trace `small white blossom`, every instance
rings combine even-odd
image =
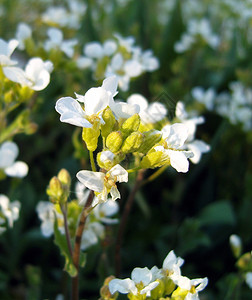
[[[128,103],[132,105],[138,105],[140,108],[139,117],[140,115],[141,120],[144,124],[148,124],[150,123],[152,124],[158,122],[162,120],[166,117],[167,113],[167,109],[166,108],[162,103],[158,102],[154,102],[149,105],[148,102],[146,98],[139,94],[133,94],[127,99],[127,103]]]
[[[177,170],[178,172],[182,172],[184,173],[188,171],[189,167],[189,163],[187,159],[193,156],[193,152],[183,150],[183,147],[185,142],[188,137],[188,131],[187,127],[183,124],[176,123],[172,125],[166,125],[162,130],[163,135],[163,139],[164,139],[166,144],[165,147],[161,146],[156,146],[155,149],[157,151],[161,151],[168,155],[170,162],[171,166]]]
[[[13,227],[13,223],[19,218],[19,213],[21,205],[19,201],[16,201],[10,202],[9,198],[6,195],[0,194],[0,212],[7,220],[7,222],[9,227]],[[3,218],[1,218],[1,222],[3,225]]]
[[[55,109],[61,116],[60,121],[84,128],[88,128],[92,127],[92,118],[101,122],[103,122],[101,115],[104,109],[112,103],[113,98],[117,93],[116,91],[118,82],[116,77],[112,76],[104,80],[102,86],[97,88],[92,88],[87,91],[84,96],[76,94],[77,98],[76,100],[71,97],[64,97],[59,99],[56,103]],[[83,109],[79,102],[84,103],[85,108]]]
[[[128,182],[128,173],[124,168],[117,164],[106,173],[98,172],[86,171],[88,170],[79,171],[76,176],[81,183],[91,190],[95,191],[100,203],[101,202],[106,202],[108,193],[110,193],[113,201],[121,197],[116,185],[116,182]]]
[[[56,28],[49,28],[47,32],[49,39],[45,41],[44,47],[46,51],[50,51],[52,49],[58,49],[65,53],[69,58],[72,58],[74,54],[74,47],[77,43],[78,42],[77,39],[65,40],[63,40],[63,34],[61,30]]]
[[[157,280],[153,281],[153,275],[151,271],[146,267],[144,268],[136,268],[132,271],[131,276],[132,279],[127,278],[122,280],[120,279],[112,279],[109,283],[109,289],[111,293],[112,294],[113,294],[118,291],[120,293],[125,294],[132,293],[133,295],[137,295],[138,293],[142,295],[146,294],[147,297],[150,296],[150,292],[160,283]],[[141,288],[139,288],[139,284],[141,284]]]
[[[31,38],[32,34],[32,30],[30,26],[27,24],[23,22],[22,22],[20,23],[19,23],[17,28],[16,37],[19,43],[18,47],[20,50],[24,50],[25,48],[25,41],[30,38]]]
[[[28,165],[25,163],[21,161],[15,161],[18,155],[19,151],[18,146],[13,142],[7,141],[0,145],[0,169],[3,169],[4,172],[7,176],[14,177],[22,178],[26,176],[28,172]]]
[[[252,289],[252,272],[247,272],[245,276],[245,280],[250,289]]]

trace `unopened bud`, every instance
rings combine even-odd
[[[231,235],[229,240],[231,248],[232,251],[234,256],[237,258],[241,255],[242,247],[242,245],[240,237],[234,234],[232,235]]]
[[[82,138],[85,142],[88,150],[93,152],[94,151],[96,150],[98,142],[98,139],[100,135],[99,122],[94,122],[93,127],[89,128],[83,128],[82,134]]]
[[[172,299],[180,300],[184,300],[187,295],[189,291],[185,289],[183,289],[179,287],[177,287],[177,289],[172,293],[171,298]]]
[[[151,298],[154,299],[159,299],[164,295],[165,287],[163,280],[159,279],[156,280],[160,283],[152,290],[151,291]]]
[[[122,126],[121,127],[122,130],[124,135],[127,136],[128,136],[133,132],[138,130],[140,123],[140,116],[137,114],[135,114],[123,122]]]
[[[152,147],[160,141],[162,137],[162,133],[160,131],[153,129],[150,130],[143,133],[145,137],[144,142],[138,150],[138,152],[146,154]]]
[[[69,188],[71,184],[71,178],[69,172],[65,169],[61,169],[57,176],[61,183]]]
[[[121,132],[119,131],[116,131],[112,132],[107,136],[106,143],[107,148],[114,153],[119,151],[121,147],[123,140],[123,136]]]
[[[144,140],[144,134],[139,132],[133,132],[127,137],[122,146],[121,151],[124,153],[128,153],[137,151],[139,147],[143,144]]]
[[[105,108],[102,115],[102,119],[104,120],[105,124],[102,124],[101,127],[101,132],[102,136],[106,138],[111,132],[113,129],[116,122],[116,120],[111,109],[108,107],[106,108]]]
[[[152,150],[145,156],[144,156],[140,164],[141,168],[147,169],[148,168],[153,168],[160,167],[166,164],[169,164],[170,162],[169,156],[164,153],[165,152]]]
[[[56,203],[60,202],[60,200],[63,194],[63,188],[61,183],[59,179],[55,176],[50,180],[49,185],[49,187],[47,189],[47,193],[50,198],[50,201],[54,202],[52,203]]]
[[[244,271],[251,271],[252,269],[252,256],[250,252],[246,252],[248,253],[243,254],[239,259],[237,262],[237,266],[238,268],[243,270]]]
[[[106,278],[103,285],[100,290],[100,294],[101,298],[99,299],[104,300],[113,300],[117,298],[118,297],[118,293],[117,292],[112,295],[110,292],[109,287],[109,285],[108,287],[110,281],[115,278],[114,276],[110,276]]]

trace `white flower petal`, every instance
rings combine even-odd
[[[186,125],[180,123],[176,123],[172,125],[167,125],[162,129],[163,137],[164,138],[165,138],[168,145],[168,147],[178,149],[182,147],[188,137],[188,130]]]
[[[5,76],[10,80],[17,83],[21,84],[23,86],[27,86],[31,83],[27,78],[25,73],[21,68],[17,67],[4,67],[3,70]]]
[[[86,114],[85,113],[78,101],[70,97],[64,97],[59,99],[56,103],[56,104],[55,108],[58,113],[61,114],[60,121],[63,122],[71,124],[77,126],[81,127],[88,128],[92,127],[92,124],[85,119]]]
[[[118,182],[128,182],[128,172],[122,167],[118,164],[116,165],[110,169],[107,173],[111,175],[112,176],[116,176]]]
[[[96,87],[98,88],[92,88],[88,90],[85,94],[84,99],[85,108],[85,112],[87,115],[91,115],[96,114],[100,112],[108,106],[109,106],[110,100],[112,96],[111,94],[107,92],[108,91],[101,87]]]
[[[77,179],[88,188],[94,191],[98,192],[102,192],[102,191],[104,187],[104,180],[105,174],[101,172],[95,172],[84,170],[83,171],[79,171],[76,175]]]
[[[210,146],[204,142],[199,140],[196,140],[192,142],[187,144],[188,149],[189,149],[193,152],[194,156],[191,158],[190,159],[193,163],[197,164],[200,160],[201,158],[201,154],[210,151]]]
[[[140,94],[132,94],[129,98],[128,96],[127,103],[133,105],[133,104],[137,104],[140,108],[140,113],[144,110],[148,108],[148,103],[147,99]]]
[[[132,280],[136,283],[138,283],[142,282],[144,285],[145,286],[149,284],[151,282],[152,278],[152,274],[150,270],[146,267],[144,268],[140,268],[136,267],[138,268],[134,268],[131,274],[131,276]]]
[[[114,102],[109,104],[111,109],[118,119],[121,118],[128,118],[137,113],[139,113],[140,109],[141,108],[137,105],[139,104],[131,104],[133,105],[123,102]]]
[[[26,176],[28,172],[28,168],[29,169],[27,164],[21,161],[17,161],[12,165],[6,168],[5,171],[6,175],[13,177],[22,178]]]
[[[188,171],[189,167],[189,163],[186,156],[183,151],[169,150],[170,149],[166,150],[166,153],[169,155],[170,161],[171,166],[177,170],[178,172],[182,172],[185,173]]]
[[[104,54],[103,49],[100,43],[98,42],[90,42],[84,46],[84,52],[87,57],[94,58],[99,58],[103,57]]]
[[[118,199],[120,199],[120,193],[116,187],[112,186],[110,192],[111,198],[112,196],[112,201],[114,201]]]
[[[134,281],[128,278],[122,280],[120,279],[112,279],[109,283],[109,289],[111,294],[113,294],[118,291],[118,292],[123,294],[127,294],[130,292],[132,292],[135,296],[137,293],[137,289],[135,285]]]
[[[150,292],[159,285],[159,282],[157,281],[153,281],[155,282],[152,282],[149,284],[144,288],[140,291],[140,294],[143,294],[141,295],[145,294],[149,297],[151,294]]]
[[[103,87],[106,91],[110,92],[113,97],[117,94],[118,80],[117,76],[111,76],[109,77],[104,79],[102,85],[102,89]]]
[[[17,157],[19,152],[18,147],[14,142],[6,141],[8,142],[4,142],[0,147],[0,168],[4,168],[3,169],[12,165]]]

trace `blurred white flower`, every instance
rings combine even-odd
[[[20,83],[22,86],[26,86],[33,90],[38,91],[42,90],[46,88],[50,81],[50,73],[53,69],[53,65],[50,61],[46,61],[44,62],[41,58],[35,57],[36,58],[31,58],[28,62],[25,68],[25,71],[18,67],[9,67],[5,68],[5,76],[9,79],[14,82]]]
[[[15,161],[18,155],[19,151],[18,147],[14,142],[6,141],[0,145],[0,169],[3,169],[4,173],[9,176],[11,177],[15,177],[22,178],[26,176],[28,172],[28,165],[25,163],[21,161]]]
[[[8,225],[9,227],[13,227],[13,223],[19,218],[19,213],[21,205],[19,201],[16,201],[10,202],[9,198],[6,195],[0,194],[0,212],[7,220]],[[3,219],[1,216],[1,222],[3,225]]]
[[[13,39],[8,42],[7,42],[0,38],[0,64],[3,68],[3,72],[5,69],[5,67],[12,66],[16,64],[18,63],[16,61],[12,61],[10,57],[18,45],[19,43],[17,40]]]
[[[154,102],[150,104],[148,104],[148,102],[146,98],[139,94],[133,94],[127,99],[127,103],[131,104],[132,105],[137,105],[141,108],[139,114],[142,122],[146,124],[152,123],[151,124],[158,122],[162,120],[166,117],[167,113],[167,109],[166,108],[162,103],[158,102]]]
[[[63,34],[61,30],[57,28],[49,28],[47,32],[49,39],[45,41],[44,47],[46,51],[50,51],[52,49],[58,49],[65,53],[69,58],[72,58],[74,54],[74,46],[78,43],[77,39],[65,40],[63,40]]]
[[[245,276],[245,280],[250,289],[252,289],[252,272],[247,272]]]
[[[214,108],[214,103],[216,95],[215,90],[212,88],[207,89],[209,90],[203,91],[205,90],[201,87],[194,87],[191,92],[194,99],[199,102],[205,105],[208,110],[212,111]]]
[[[63,234],[65,232],[63,224],[64,224],[63,215],[57,212],[53,203],[44,201],[40,201],[37,205],[36,210],[38,216],[42,223],[41,225],[41,229],[43,236],[48,237],[49,237],[54,233],[54,229],[55,215],[57,218],[60,222],[58,222],[58,227],[59,231]]]
[[[24,50],[25,48],[25,41],[30,38],[31,38],[32,34],[32,30],[30,26],[27,24],[23,22],[22,22],[18,24],[16,35],[16,39],[17,39],[19,43],[18,47],[20,50]]]

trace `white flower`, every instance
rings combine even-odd
[[[76,94],[77,100],[70,97],[64,97],[59,99],[56,103],[55,109],[61,116],[59,121],[67,123],[80,127],[89,128],[93,126],[92,124],[93,120],[99,120],[102,122],[101,114],[106,107],[110,105],[113,100],[113,98],[117,93],[116,91],[118,82],[116,77],[112,76],[105,79],[101,87],[89,89],[84,96]],[[83,109],[79,102],[83,102],[86,109]]]
[[[53,68],[53,64],[49,61],[45,61],[45,62],[40,58],[36,57],[29,60],[24,71],[20,68],[16,67],[11,67],[5,68],[5,72],[4,72],[6,77],[15,82],[19,83],[23,86],[27,86],[32,89],[36,91],[39,91],[44,89],[49,84],[50,80],[50,73]]]
[[[252,272],[247,272],[245,276],[245,280],[250,289],[252,289]]]
[[[182,172],[184,173],[188,171],[189,167],[189,163],[187,159],[193,156],[193,153],[190,151],[184,151],[183,148],[185,142],[188,137],[188,132],[187,127],[183,124],[176,123],[172,125],[167,125],[162,129],[163,137],[166,143],[165,148],[162,146],[156,146],[155,149],[157,151],[161,151],[168,155],[169,157],[171,166],[177,170],[178,172]]]
[[[10,58],[12,54],[18,45],[19,43],[17,40],[13,39],[8,42],[7,42],[2,39],[0,39],[0,64],[3,68],[3,72],[5,68],[4,67],[15,65],[17,63],[16,61],[12,61]]]
[[[168,272],[168,275],[175,274],[181,275],[180,267],[183,265],[184,261],[182,258],[176,256],[173,250],[171,251],[170,251],[164,260],[163,263],[162,269]]]
[[[116,185],[116,182],[128,182],[128,173],[124,168],[117,164],[106,173],[98,172],[86,171],[88,170],[79,171],[76,176],[77,176],[78,180],[88,188],[96,192],[96,194],[100,202],[106,202],[108,193],[110,193],[113,201],[121,197]]]
[[[52,49],[58,49],[65,53],[69,58],[72,58],[74,54],[74,47],[77,43],[77,41],[76,39],[68,40],[63,40],[63,35],[62,31],[56,28],[49,28],[47,32],[49,39],[45,41],[44,47],[46,51],[50,51]]]
[[[189,118],[189,116],[185,109],[184,105],[183,103],[179,101],[176,106],[176,116],[187,128],[188,132],[188,136],[183,147],[183,148],[188,149],[193,152],[194,156],[190,158],[191,161],[196,164],[200,161],[202,154],[210,151],[210,146],[204,142],[200,140],[195,140],[195,135],[198,123],[199,124],[205,123],[204,122],[204,118],[202,117],[193,117]]]
[[[18,47],[20,50],[24,50],[25,48],[25,41],[30,38],[31,38],[32,34],[32,30],[30,26],[25,23],[21,22],[22,23],[19,23],[17,28],[16,37],[19,43]]]
[[[38,216],[41,221],[42,222],[41,227],[42,234],[46,237],[48,237],[52,235],[54,231],[54,229],[55,215],[57,218],[57,220],[61,220],[61,225],[58,226],[58,228],[62,234],[66,231],[64,231],[63,220],[63,215],[58,213],[55,209],[54,204],[44,201],[40,201],[37,206],[36,209]]]
[[[190,280],[190,279],[184,276],[181,276],[177,274],[174,274],[170,276],[170,277],[176,285],[177,285],[182,289],[187,290],[188,292],[185,298],[185,300],[199,300],[198,292],[202,291],[207,285],[208,283],[208,278],[202,278],[194,279]]]
[[[86,225],[86,227],[83,233],[81,241],[81,249],[84,250],[98,243],[99,239],[103,238],[105,233],[105,229],[103,225],[101,223],[97,222],[87,222]]]
[[[15,177],[22,178],[26,176],[28,172],[28,167],[26,163],[19,161],[15,161],[18,155],[19,151],[17,145],[13,142],[7,141],[0,145],[0,169],[4,169],[2,170],[6,173],[5,174],[11,177]]]
[[[194,87],[191,92],[194,99],[201,103],[205,105],[208,110],[213,110],[214,106],[214,101],[216,97],[216,93],[214,89],[212,88],[207,89],[209,90],[203,91],[205,90],[201,87]]]
[[[127,103],[131,104],[132,105],[137,105],[141,108],[139,114],[141,119],[143,123],[147,124],[150,123],[152,124],[160,121],[165,118],[167,114],[167,110],[164,105],[158,102],[154,102],[149,105],[147,100],[146,99],[146,98],[139,94],[133,94],[127,99]]]
[[[120,279],[112,279],[109,283],[109,289],[111,293],[112,294],[113,294],[117,291],[120,293],[125,294],[132,293],[133,295],[137,295],[138,293],[142,295],[146,294],[147,297],[150,296],[150,292],[160,283],[157,280],[153,281],[153,275],[151,271],[146,267],[144,268],[136,268],[132,271],[131,276],[132,279],[127,278],[122,280]]]
[[[8,224],[9,227],[13,227],[13,223],[19,218],[19,213],[21,205],[19,201],[16,201],[10,202],[8,197],[2,194],[0,194],[0,211],[7,220]]]

